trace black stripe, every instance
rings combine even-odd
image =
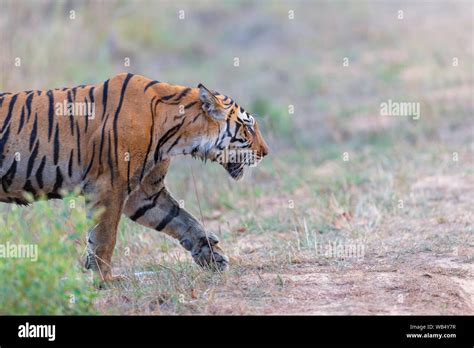
[[[93,95],[95,87],[91,87],[89,91],[89,98],[91,103],[94,103],[94,93]]]
[[[130,218],[131,220],[135,221],[145,214],[148,210],[156,206],[156,202],[164,188],[162,188],[162,189],[158,191],[154,196],[153,194],[152,203],[145,205],[139,208]]]
[[[39,146],[39,139],[36,143],[35,147],[28,160],[27,166],[27,170],[26,177],[29,178],[31,174],[36,158],[38,154]]]
[[[108,80],[104,82],[103,91],[103,95],[102,100],[103,108],[102,121],[104,117],[106,112],[107,103],[108,93],[108,86],[109,80]]]
[[[160,99],[161,101],[165,100],[165,101],[170,99],[174,97],[176,94],[177,93],[173,93],[173,94],[161,97]]]
[[[194,123],[198,118],[201,114],[201,112],[200,112],[192,119],[194,120],[190,123]]]
[[[102,166],[102,154],[104,142],[105,132],[105,128],[108,118],[109,115],[107,115],[105,121],[104,121],[102,126],[100,143],[99,148],[99,164],[101,168]]]
[[[197,103],[197,101],[194,101],[189,103],[183,108],[187,109],[191,107]]]
[[[160,81],[159,81],[153,80],[155,81],[152,81],[145,86],[144,91],[145,93],[147,89],[154,85],[158,83],[160,83]]]
[[[74,157],[73,154],[73,149],[71,149],[70,154],[68,165],[68,176],[71,177],[72,177],[72,173],[73,157]]]
[[[89,91],[89,100],[92,106],[94,103],[94,88],[96,87],[91,87],[91,89]],[[85,126],[85,133],[87,133],[88,128],[89,116],[93,116],[88,114],[86,115]],[[95,108],[94,109],[95,111]],[[87,114],[87,111],[86,112]],[[95,116],[94,117],[95,119]]]
[[[58,194],[63,182],[63,177],[59,166],[57,166],[56,169],[56,177],[54,186],[52,191],[51,194]]]
[[[148,204],[138,209],[130,218],[131,220],[135,221],[145,214],[148,210],[156,206],[154,205],[156,204]]]
[[[38,125],[37,118],[37,114],[36,112],[35,119],[32,131],[30,135],[29,151],[30,149],[30,152],[32,148],[35,141],[36,141],[37,135],[37,129]]]
[[[14,159],[12,164],[8,170],[5,174],[1,179],[1,182],[4,192],[8,193],[8,190],[12,183],[15,176],[17,165],[17,161]]]
[[[231,138],[231,142],[238,141],[237,135],[239,130],[240,129],[242,125],[241,124],[237,122],[236,125],[234,134]]]
[[[72,137],[74,134],[74,118],[72,117],[76,116],[74,114],[74,104],[75,100],[74,101],[72,100],[71,91],[68,91],[67,94],[67,101],[68,103],[71,107],[71,113],[70,115],[68,111],[67,113],[67,117],[69,118],[70,125],[71,135]],[[75,91],[73,88],[74,98],[75,98]]]
[[[157,101],[153,107],[153,103],[156,98],[157,97],[153,97],[152,101],[150,103],[150,110],[152,121],[152,126],[150,130],[150,140],[147,149],[145,157],[143,164],[141,173],[140,177],[140,181],[143,179],[145,170],[146,169],[146,165],[151,148],[153,140],[154,129],[155,117],[154,106],[156,109],[156,105],[159,103]]]
[[[172,101],[174,102],[179,101],[187,95],[191,90],[191,88],[186,88]]]
[[[20,121],[19,126],[17,133],[18,135],[22,129],[24,124],[25,114],[25,109],[23,105],[20,117]]]
[[[12,115],[12,112],[17,99],[17,94],[15,94],[11,99],[9,105],[7,116],[4,121],[2,128],[0,131],[0,133],[3,133],[5,129],[9,126]]]
[[[78,160],[78,165],[81,165],[81,155],[80,138],[80,132],[79,125],[76,119],[77,140],[77,148],[78,156],[77,154]]]
[[[43,187],[43,172],[45,165],[46,160],[46,156],[43,156],[42,160],[36,172],[36,178],[38,185],[40,188],[41,190]]]
[[[110,130],[108,133],[108,153],[107,155],[108,159],[108,163],[109,169],[111,176],[111,182],[113,188],[114,180],[114,171],[112,158],[111,149],[111,141]]]
[[[191,152],[190,154],[194,157],[198,151],[199,150],[199,146],[195,146],[191,151]]]
[[[30,119],[31,113],[31,106],[34,95],[34,92],[27,97],[26,102],[27,110],[28,114],[27,115],[27,121],[31,120]]]
[[[213,146],[215,147],[219,145],[224,140],[225,136],[225,134],[223,134],[222,137],[218,137],[215,142]]]
[[[88,112],[89,104],[87,100],[87,98],[84,99],[85,107],[85,116],[84,114],[85,120],[85,128],[84,133],[86,134],[88,129],[89,117]]]
[[[95,157],[95,140],[93,143],[92,156],[87,168],[83,175],[82,179],[84,179],[87,175],[91,169],[92,167],[93,162]]]
[[[226,122],[226,134],[230,137],[232,137],[232,134],[230,130],[230,118],[228,118]]]
[[[54,165],[57,165],[58,163],[60,147],[59,138],[59,126],[57,123],[56,127],[54,139],[53,150],[54,161]]]
[[[181,136],[182,135],[178,136],[172,145],[168,148],[167,153],[169,153],[172,149],[175,145],[176,146],[181,138]]]
[[[28,179],[25,183],[23,190],[30,193],[34,196],[36,196],[36,191],[34,187],[32,185],[30,180]]]
[[[6,144],[8,140],[10,132],[10,126],[8,126],[3,136],[0,140],[0,169],[2,166],[4,158],[5,160],[4,149]]]
[[[169,139],[177,133],[183,124],[185,120],[183,118],[182,122],[176,125],[167,131],[159,140],[156,147],[154,155],[154,159],[155,163],[158,161],[160,149]]]
[[[171,210],[163,220],[157,225],[155,229],[159,231],[163,230],[175,217],[179,215],[180,207],[174,204]]]
[[[224,109],[227,110],[231,108],[234,104],[233,101],[232,103],[226,104],[224,104]]]
[[[51,140],[53,125],[54,118],[53,120],[54,114],[54,98],[53,93],[50,89],[47,93],[48,99],[49,99],[49,103],[48,120],[49,120],[48,127],[48,142]]]
[[[118,139],[117,124],[118,118],[122,105],[126,89],[129,81],[133,76],[133,74],[128,73],[123,83],[120,97],[119,104],[115,113],[113,124],[114,140],[115,161],[118,166],[118,151],[117,153],[118,145]]]

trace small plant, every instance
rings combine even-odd
[[[86,275],[80,271],[82,266],[76,261],[82,247],[76,245],[75,241],[80,235],[84,235],[89,226],[84,209],[72,204],[78,198],[70,198],[59,204],[43,201],[37,202],[28,208],[12,206],[8,213],[0,214],[0,273],[2,277],[0,284],[0,315],[65,315],[94,314],[93,301],[95,294]]]

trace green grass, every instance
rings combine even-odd
[[[93,304],[96,293],[92,288],[89,276],[81,270],[81,265],[77,262],[81,249],[75,242],[83,236],[89,225],[83,210],[79,206],[71,210],[67,204],[61,204],[56,210],[49,202],[36,202],[31,208],[23,208],[16,206],[11,207],[9,213],[0,215],[0,245],[29,246],[32,252],[37,251],[37,257],[30,258],[5,257],[0,259],[0,272],[3,280],[0,284],[0,314],[56,315],[61,314],[71,315],[96,313]]]

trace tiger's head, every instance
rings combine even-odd
[[[208,119],[209,138],[205,157],[222,165],[233,179],[237,180],[243,177],[245,166],[256,166],[269,151],[268,147],[260,132],[258,124],[254,117],[246,111],[229,97],[208,89],[203,85],[199,83],[199,98],[202,104],[201,106]]]

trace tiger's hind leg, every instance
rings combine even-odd
[[[179,206],[178,202],[172,197],[163,185],[154,187],[146,186],[140,188],[131,194],[126,203],[124,209],[124,213],[132,220],[143,225],[165,233],[177,239],[186,250],[190,251],[193,258],[196,263],[203,267],[208,267],[213,270],[220,271],[224,271],[228,268],[229,260],[217,244],[219,241],[216,235],[206,233],[203,227],[194,216]],[[144,188],[151,191],[153,193],[147,193]]]
[[[94,227],[89,231],[87,239],[87,253],[85,267],[93,270],[95,274],[95,278],[99,280],[101,287],[104,283],[121,279],[112,275],[112,266],[111,268],[112,257],[116,241],[117,230],[121,215],[124,203],[124,197],[119,190],[113,191],[111,190],[103,193],[98,193],[87,198],[88,214],[93,217],[94,223]]]

